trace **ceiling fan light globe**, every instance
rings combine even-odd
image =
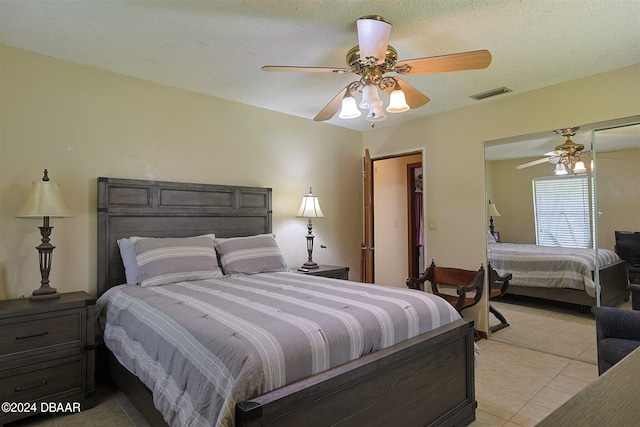
[[[379,97],[376,86],[369,84],[365,85],[362,91],[362,100],[360,104],[360,108],[365,109],[370,109],[374,107],[382,106],[383,102]]]
[[[355,99],[351,96],[345,96],[342,101],[342,106],[341,110],[339,114],[339,118],[344,119],[350,119],[358,117],[362,114],[361,113],[357,106]]]
[[[406,102],[405,93],[401,90],[397,89],[392,91],[390,95],[390,101],[389,105],[386,110],[387,112],[392,113],[401,113],[409,110],[410,108]]]
[[[579,160],[575,165],[573,171],[576,174],[586,173],[587,171],[586,167],[583,161],[581,160]]]
[[[386,119],[386,115],[384,114],[384,110],[379,106],[375,106],[377,107],[373,107],[369,110],[369,114],[366,116],[366,120],[370,121],[371,122],[378,122],[382,121]]]
[[[556,166],[554,172],[555,175],[567,175],[568,173],[565,167],[562,163],[559,162]]]

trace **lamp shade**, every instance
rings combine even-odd
[[[499,212],[498,212],[495,204],[493,203],[489,203],[488,206],[488,216],[493,217],[497,217],[501,216]]]
[[[339,118],[344,119],[349,119],[359,117],[361,114],[360,110],[358,109],[356,101],[352,95],[346,95],[342,101],[342,106],[341,111],[339,114]]]
[[[383,102],[379,97],[376,86],[368,84],[363,87],[362,93],[362,100],[360,104],[360,108],[369,109],[382,106]]]
[[[307,195],[303,196],[302,202],[299,210],[296,216],[298,217],[311,218],[320,218],[325,217],[320,207],[319,201],[318,197],[313,195],[311,192]]]
[[[71,213],[63,201],[59,184],[48,181],[37,181],[32,183],[25,205],[16,217],[23,218],[60,217],[72,217]]]
[[[392,113],[399,113],[407,111],[411,108],[409,106],[406,102],[406,98],[404,92],[400,89],[396,89],[391,92],[390,97],[390,101],[389,105],[386,110],[387,112]]]
[[[381,106],[377,106],[370,109],[369,108],[369,113],[366,117],[366,121],[367,120],[371,122],[377,122],[382,121],[386,119],[386,114],[385,116],[384,111]]]
[[[575,164],[573,170],[574,173],[577,174],[586,173],[587,171],[586,167],[584,163],[580,158]]]
[[[565,167],[562,163],[557,163],[555,167],[554,174],[557,175],[567,175],[568,173]]]

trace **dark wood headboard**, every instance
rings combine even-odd
[[[125,282],[124,270],[117,243],[118,239],[131,236],[154,237],[185,237],[213,233],[220,237],[247,236],[272,232],[272,188],[185,183],[99,177],[98,182],[98,235],[97,296],[102,295],[108,288]]]

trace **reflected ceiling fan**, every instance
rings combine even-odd
[[[388,44],[392,25],[378,15],[367,15],[357,20],[358,45],[350,49],[346,55],[347,68],[288,66],[263,66],[262,71],[327,72],[337,74],[355,73],[361,78],[346,86],[314,117],[313,121],[327,121],[340,111],[339,117],[343,119],[355,118],[361,115],[353,95],[362,92],[362,100],[358,107],[368,111],[366,118],[373,124],[386,118],[377,90],[378,88],[390,94],[390,103],[386,110],[390,113],[398,113],[425,105],[430,99],[398,77],[385,75],[389,73],[396,73],[400,75],[411,75],[487,68],[491,61],[490,51],[484,50],[399,61],[397,51]]]
[[[579,174],[587,172],[585,165],[580,155],[589,155],[591,151],[584,151],[584,145],[575,143],[571,138],[578,130],[580,126],[574,127],[553,130],[555,133],[566,138],[564,143],[555,147],[555,150],[544,154],[546,157],[516,166],[516,169],[521,169],[548,162],[556,165],[555,172],[556,175]]]

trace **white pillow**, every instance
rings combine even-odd
[[[129,238],[122,238],[117,241],[125,270],[126,283],[129,285],[135,285],[141,283],[140,274],[136,260],[136,255],[133,241]]]
[[[497,243],[494,236],[493,235],[490,231],[491,230],[487,230],[487,243],[490,244]]]

